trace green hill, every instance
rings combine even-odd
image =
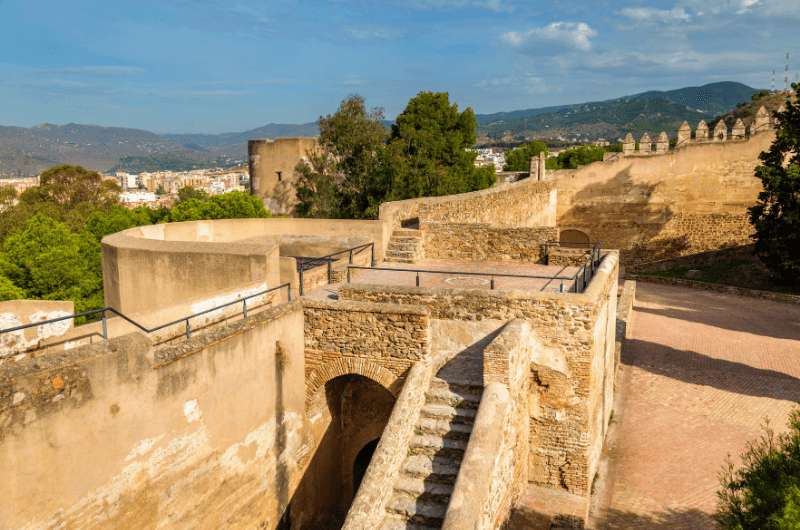
[[[610,100],[570,105],[492,114],[478,115],[479,133],[495,139],[511,136],[520,136],[546,138],[575,137],[590,139],[604,138],[613,140],[631,131],[636,135],[646,132],[657,133],[664,130],[672,134],[685,119],[693,124],[702,119],[709,120],[736,107],[739,103],[748,101],[757,90],[744,84],[733,82],[720,82],[697,87],[689,87],[668,91],[651,91]]]

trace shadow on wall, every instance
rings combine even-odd
[[[593,527],[602,530],[644,529],[653,530],[698,529],[714,529],[716,525],[710,514],[696,509],[680,510],[670,510],[647,514],[642,514],[611,509],[606,512],[596,523]]]
[[[314,401],[307,412],[308,417],[317,417],[317,421],[328,421],[325,431],[321,435],[312,458],[282,520],[279,530],[333,530],[341,528],[353,499],[359,482],[359,471],[368,467],[370,455],[382,433],[394,406],[395,398],[390,392],[374,381],[359,375],[344,375],[327,382],[318,399]]]
[[[658,184],[634,183],[629,165],[607,181],[589,184],[574,194],[572,207],[559,217],[559,225],[568,228],[576,228],[587,232],[593,241],[599,241],[607,248],[620,248],[622,261],[627,264],[656,260],[682,253],[688,248],[687,237],[660,237],[666,225],[676,215],[667,203],[654,203],[652,199]]]
[[[635,339],[626,341],[621,360],[625,365],[637,367],[648,372],[695,385],[701,385],[739,394],[795,402],[800,401],[800,379],[778,371],[753,367],[746,364],[715,358],[689,350],[680,350],[659,344]]]

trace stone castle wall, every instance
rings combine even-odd
[[[4,362],[0,368],[0,466],[5,480],[0,481],[0,520],[4,528],[152,528],[163,526],[190,528],[276,528],[302,476],[308,451],[304,435],[304,380],[302,311],[298,302],[269,310],[174,345],[155,348],[145,336],[135,334],[57,354]]]
[[[513,260],[517,261],[538,262],[544,258],[545,243],[558,239],[558,229],[554,226],[546,226],[526,228],[512,228],[494,227],[485,223],[458,223],[426,222],[423,226],[423,245],[426,258],[441,259],[454,259],[472,261],[504,261]]]
[[[341,299],[369,302],[420,305],[428,307],[432,318],[449,320],[520,319],[528,321],[544,347],[531,369],[531,386],[536,389],[533,395],[537,405],[531,412],[529,478],[531,482],[587,495],[597,464],[611,410],[613,391],[615,319],[618,258],[616,253],[609,253],[605,257],[597,273],[584,293],[564,295],[518,291],[398,287],[354,284],[343,286],[339,293]]]
[[[430,197],[385,203],[380,206],[380,219],[394,228],[399,228],[403,220],[418,219],[421,226],[428,222],[451,223],[485,223],[495,227],[520,227],[553,226],[556,218],[555,213],[556,195],[553,183],[526,179],[515,183],[499,185],[493,188],[469,193],[439,197]]]
[[[266,206],[271,212],[279,214],[289,214],[296,203],[295,184],[296,180],[295,167],[299,162],[306,159],[308,152],[317,149],[318,142],[316,137],[288,137],[286,138],[249,140],[248,145],[250,185],[250,192],[263,200]]]
[[[409,368],[417,361],[427,356],[430,351],[430,318],[428,310],[421,306],[406,306],[348,301],[323,301],[304,299],[305,330],[306,390],[308,399],[331,378],[348,373],[357,373],[368,377],[395,391]]]
[[[593,242],[600,242],[604,248],[620,249],[622,262],[629,267],[655,260],[749,243],[752,230],[747,219],[747,208],[754,204],[762,188],[760,180],[753,176],[759,153],[769,148],[774,137],[773,133],[764,133],[739,142],[695,143],[657,157],[626,157],[612,161],[595,163],[573,170],[558,172],[556,178],[558,193],[558,224],[560,229],[573,229],[585,232]]]

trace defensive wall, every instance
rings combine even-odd
[[[558,192],[557,224],[561,230],[581,230],[593,241],[601,241],[604,247],[620,249],[623,264],[630,267],[657,260],[750,243],[751,228],[746,209],[754,204],[762,188],[760,180],[753,176],[759,153],[768,149],[774,137],[773,133],[767,132],[734,142],[711,142],[689,143],[678,149],[651,156],[622,157],[581,167],[576,170],[558,171],[553,176]]]
[[[276,214],[289,214],[296,203],[295,184],[297,179],[295,168],[298,162],[307,159],[307,154],[317,149],[318,142],[316,137],[289,137],[287,138],[249,140],[248,145],[250,185],[250,192],[262,199],[269,210]]]
[[[218,328],[172,345],[153,346],[147,338],[137,333],[61,353],[10,360],[0,365],[0,465],[4,478],[0,483],[0,525],[4,528],[230,528],[275,528],[302,476],[310,449],[306,438],[302,307],[296,302],[267,310],[249,319]]]

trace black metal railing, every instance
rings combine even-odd
[[[248,317],[248,300],[258,297],[283,289],[287,289],[287,300],[291,302],[292,298],[291,284],[287,283],[275,287],[254,293],[223,304],[183,317],[164,324],[149,328],[137,322],[114,308],[109,306],[55,318],[43,321],[35,322],[14,327],[0,330],[0,334],[18,331],[71,319],[90,316],[100,315],[101,321],[102,336],[104,340],[108,340],[108,313],[113,314],[128,322],[143,332],[149,334],[184,322],[185,328],[184,334],[188,338],[192,335],[191,319],[241,303],[243,319]]]
[[[300,295],[304,296],[304,272],[323,265],[327,266],[327,278],[328,284],[333,283],[334,278],[333,269],[334,263],[347,256],[349,265],[353,265],[353,257],[370,248],[370,263],[373,267],[376,263],[375,256],[374,242],[370,242],[365,244],[335,252],[325,256],[317,257],[291,256],[295,258],[299,277],[299,287]]]
[[[347,270],[347,283],[352,283],[352,270],[368,270],[394,272],[415,273],[415,287],[422,287],[422,274],[431,274],[457,276],[471,276],[489,278],[489,286],[490,290],[496,289],[496,278],[509,278],[539,280],[548,280],[539,290],[543,291],[554,282],[558,282],[557,292],[573,292],[578,293],[583,292],[593,276],[598,264],[592,260],[587,259],[586,265],[581,266],[573,275],[563,275],[559,273],[554,275],[534,275],[503,273],[488,273],[469,271],[441,270],[385,267],[348,265]]]

